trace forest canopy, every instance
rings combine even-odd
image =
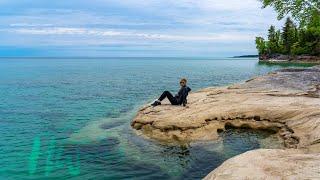
[[[273,7],[278,14],[278,18],[281,19],[287,17],[284,25],[281,30],[277,30],[274,26],[270,26],[268,33],[267,40],[262,37],[256,37],[256,46],[260,56],[263,55],[267,55],[280,54],[293,56],[298,55],[307,55],[320,56],[320,9],[319,11],[320,4],[320,0],[262,0],[263,4],[263,8],[270,6]],[[293,18],[292,20],[290,16]]]

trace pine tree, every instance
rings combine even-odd
[[[296,27],[291,19],[289,17],[286,19],[285,26],[283,28],[282,37],[283,41],[284,53],[288,55],[291,55],[291,49],[293,45],[296,41]]]
[[[269,54],[273,54],[276,53],[278,48],[277,45],[276,33],[275,28],[274,26],[270,26],[269,30],[268,31],[268,52]]]
[[[283,52],[283,48],[282,44],[283,44],[281,36],[281,31],[279,30],[277,30],[275,36],[276,45],[277,49],[276,47],[276,52],[274,53],[282,53]]]

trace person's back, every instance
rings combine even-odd
[[[191,90],[192,89],[187,86],[187,80],[184,78],[180,80],[180,85],[181,87],[177,94],[174,96],[168,91],[164,91],[162,95],[160,96],[158,100],[154,101],[151,105],[154,106],[161,105],[161,101],[167,97],[171,104],[174,105],[181,105],[185,106],[187,103],[187,98],[188,94]]]
[[[178,94],[175,95],[175,99],[176,98],[179,105],[181,105],[181,104],[185,106],[187,103],[187,98],[188,94],[191,90],[188,86],[184,85],[186,86],[182,86],[179,91]]]

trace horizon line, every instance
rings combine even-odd
[[[257,55],[253,55],[249,54],[251,55],[243,55],[225,56],[0,56],[0,59],[8,58],[12,59],[23,58],[29,59],[30,58],[43,58],[60,59],[64,59],[62,58],[68,59],[75,58],[79,59],[83,59],[87,58],[94,59],[113,58],[234,58],[244,56],[259,56]]]

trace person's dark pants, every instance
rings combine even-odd
[[[167,97],[171,104],[174,105],[178,105],[177,99],[168,91],[164,91],[158,100],[161,101]]]

